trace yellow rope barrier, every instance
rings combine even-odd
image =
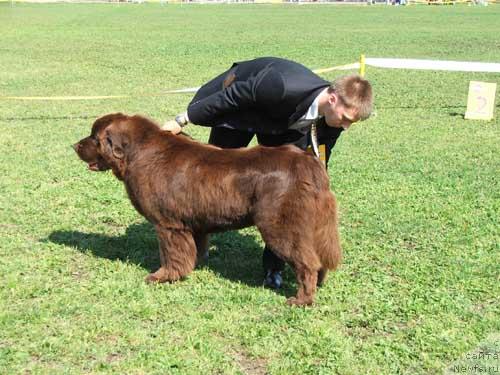
[[[318,74],[325,73],[337,70],[345,70],[356,69],[360,66],[359,65],[358,63],[354,63],[350,64],[343,65],[327,68],[313,70],[314,73]]]

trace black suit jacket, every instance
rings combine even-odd
[[[290,126],[303,116],[313,101],[322,90],[331,84],[323,79],[301,64],[284,59],[272,57],[264,57],[252,60],[234,63],[230,69],[212,80],[200,88],[189,105],[187,112],[190,121],[195,124],[212,127],[226,124],[235,129],[267,134],[281,134],[287,132]],[[227,78],[231,78],[231,83],[225,88],[224,82]]]

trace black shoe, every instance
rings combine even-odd
[[[263,281],[264,286],[273,289],[279,289],[282,285],[282,278],[281,271],[278,271],[268,270],[265,277],[264,282]]]

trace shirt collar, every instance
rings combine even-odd
[[[329,88],[326,88],[318,94],[306,112],[300,119],[303,120],[312,120],[316,119],[320,117],[318,112],[319,108],[318,109],[319,103],[319,99],[323,92],[327,90]]]

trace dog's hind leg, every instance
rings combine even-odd
[[[267,244],[273,246],[273,249],[280,257],[291,265],[295,272],[298,286],[297,295],[288,299],[286,304],[293,305],[311,305],[313,302],[319,276],[324,278],[324,273],[321,268],[321,264],[311,244],[312,240],[307,238],[307,233],[303,233],[302,237],[297,236],[291,240],[286,240],[278,239],[274,241],[275,237],[269,235],[265,230],[261,230],[263,237]]]
[[[308,267],[302,264],[300,265],[295,264],[293,267],[295,271],[298,285],[297,295],[294,297],[290,297],[287,301],[287,305],[311,305],[314,301],[314,296],[316,291],[316,287],[318,279],[318,271],[309,269]]]
[[[161,266],[156,272],[149,274],[146,278],[146,282],[172,282],[186,276],[194,269],[196,260],[197,251],[195,241],[191,232],[184,230],[180,230],[167,228],[157,225],[156,228],[159,244],[160,258]]]

